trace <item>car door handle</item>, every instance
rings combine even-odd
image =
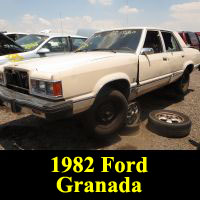
[[[163,61],[168,61],[168,58],[164,57],[163,56]]]

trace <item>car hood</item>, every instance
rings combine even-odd
[[[112,58],[120,54],[122,55],[123,53],[103,52],[81,52],[79,53],[72,53],[59,56],[50,57],[42,58],[26,61],[25,61],[18,63],[10,64],[9,67],[13,67],[15,68],[22,69],[30,71],[46,72],[51,73],[64,71],[71,68],[83,66],[97,62],[99,62],[106,59]],[[129,53],[129,55],[134,55]]]

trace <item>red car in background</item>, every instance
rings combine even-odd
[[[200,41],[200,32],[196,32],[197,35]]]
[[[191,32],[187,32],[183,31],[185,32],[179,32],[180,35],[184,41],[189,47],[194,48],[200,50],[200,32],[199,34],[197,33]]]

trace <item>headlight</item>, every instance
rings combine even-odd
[[[4,77],[3,73],[0,72],[0,84],[4,85]]]
[[[61,97],[63,96],[62,89],[62,85],[61,81],[55,82],[45,81],[41,80],[37,80],[31,79],[31,93],[36,95],[48,97]]]

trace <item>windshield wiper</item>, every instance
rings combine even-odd
[[[110,52],[116,53],[116,51],[112,49],[100,48],[96,48],[98,49],[92,49],[89,51],[112,51]]]
[[[84,49],[82,50],[78,50],[74,51],[75,53],[82,52],[88,52],[90,50]]]
[[[110,51],[114,53],[116,53],[116,51],[112,49],[100,48],[96,49],[87,49],[79,50],[75,51],[75,53],[80,52],[87,52],[100,51]]]

